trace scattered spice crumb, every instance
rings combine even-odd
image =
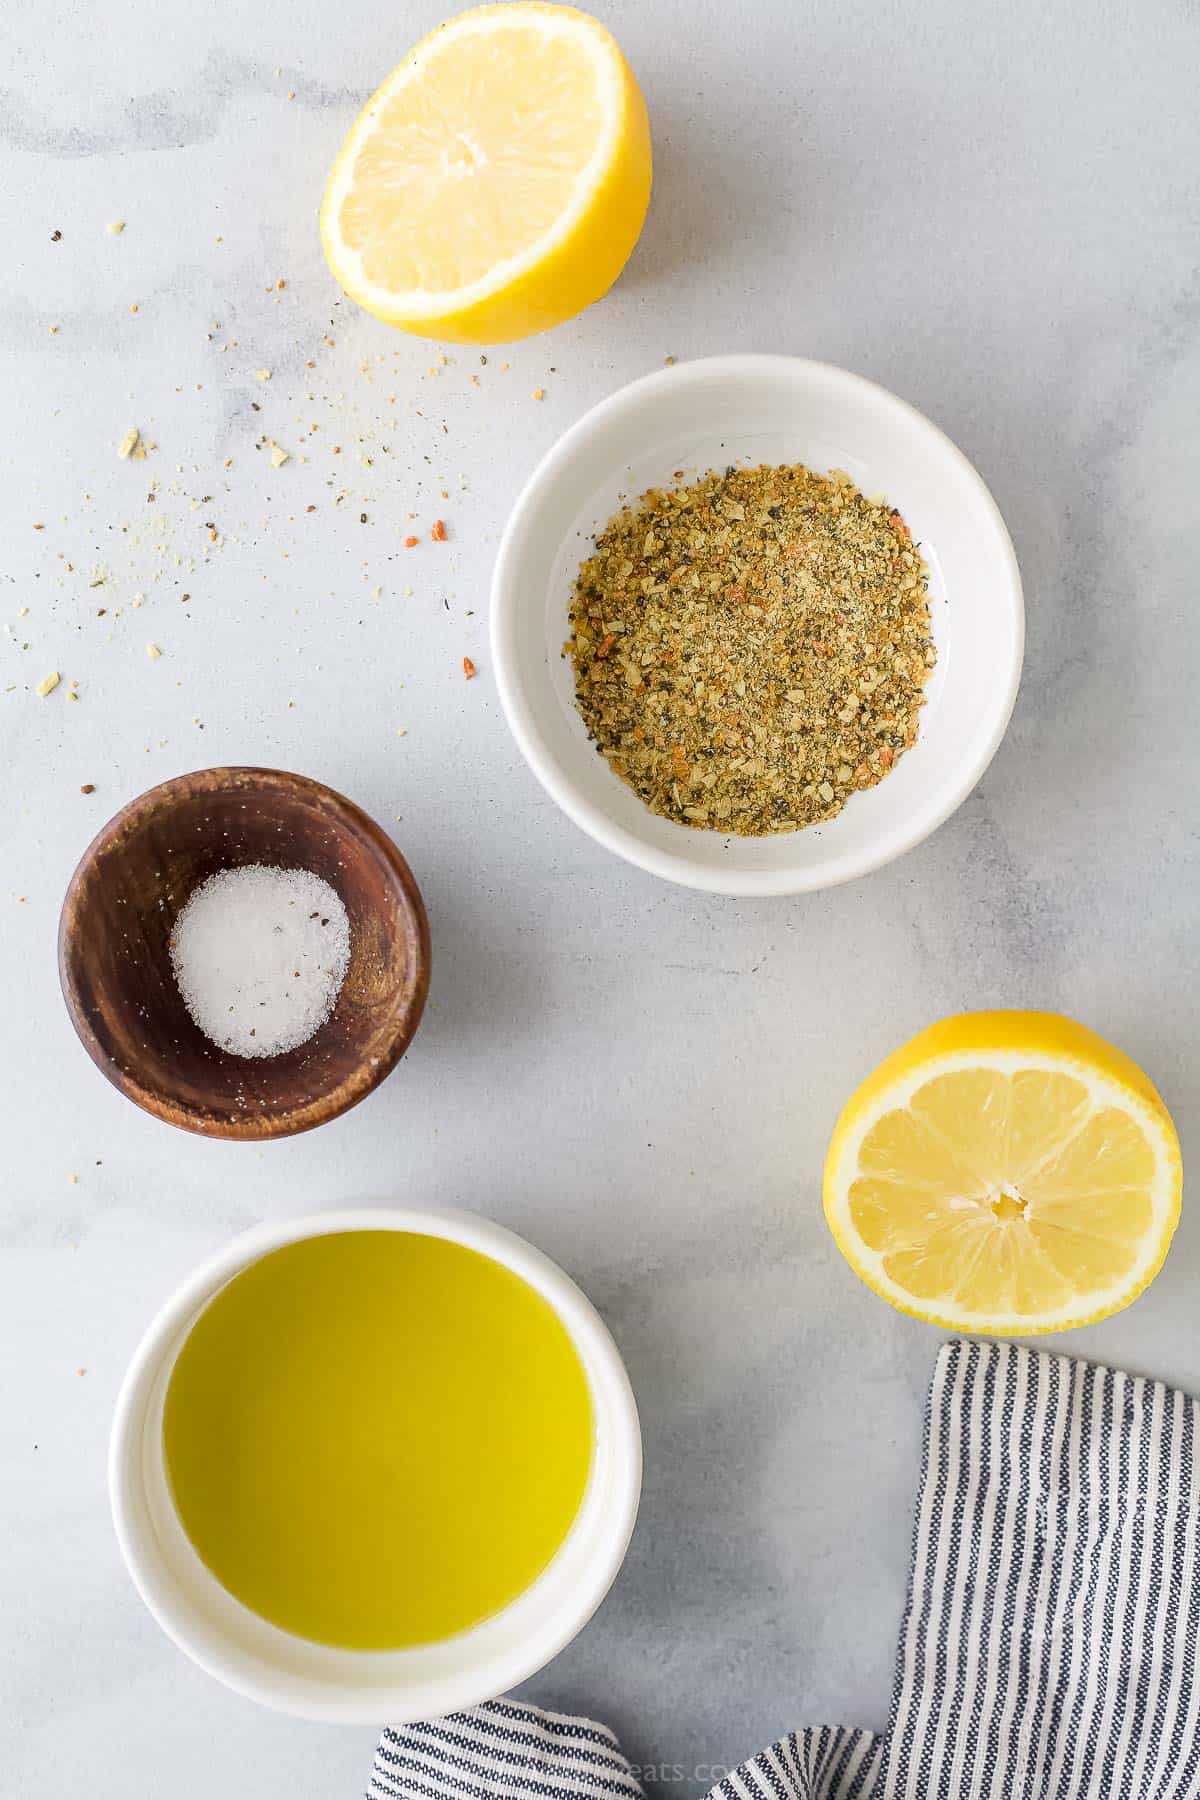
[[[151,642],[146,645],[146,653],[149,659],[156,660],[162,657],[162,652],[160,648],[156,643]]]
[[[464,656],[462,660],[463,671],[465,679],[469,681],[476,675],[477,671],[476,666],[470,657]]]
[[[532,396],[535,401],[542,401],[545,397],[545,390],[539,387],[533,391],[533,395]]]
[[[118,236],[122,234],[126,227],[124,220],[119,219],[108,222],[106,230],[109,235]]]
[[[270,451],[270,461],[273,468],[278,468],[290,460],[290,454],[277,443],[272,443]]]
[[[51,671],[38,683],[35,692],[40,697],[46,697],[59,685],[61,678],[59,671]]]
[[[416,535],[408,535],[404,541],[405,547],[410,548],[417,546],[420,540]]]
[[[122,460],[128,459],[138,448],[141,440],[139,427],[133,426],[127,431],[121,440],[117,448],[117,455]]]
[[[81,794],[85,795],[89,795],[95,792],[95,784],[89,782],[81,785],[80,790]]]
[[[436,542],[444,542],[447,538],[447,533],[445,524],[443,520],[439,518],[434,523],[431,530],[431,539]]]
[[[267,382],[271,380],[272,376],[272,371],[267,368],[254,370],[254,378],[260,382]]]
[[[62,240],[63,233],[62,233],[61,229],[56,229],[52,232],[50,241],[56,243]]]

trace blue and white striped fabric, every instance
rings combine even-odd
[[[556,1714],[528,1705],[499,1700],[434,1721],[385,1731],[378,1746],[367,1800],[566,1800],[643,1800],[643,1791],[610,1729],[587,1719]]]
[[[741,1766],[713,1789],[709,1800],[1200,1800],[1200,1479],[1196,1470],[1197,1402],[1159,1383],[1006,1344],[959,1342],[939,1353],[929,1400],[908,1601],[901,1632],[891,1726],[885,1735],[829,1727],[794,1732]],[[436,1723],[385,1732],[377,1753],[369,1800],[639,1800],[641,1788],[611,1733],[599,1725],[502,1701]]]

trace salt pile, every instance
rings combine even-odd
[[[219,1047],[245,1057],[272,1057],[302,1045],[330,1017],[350,962],[350,926],[345,906],[333,886],[309,871],[254,864],[218,871],[193,890],[176,921],[169,946],[175,978],[193,1021]]]

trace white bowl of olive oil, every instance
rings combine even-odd
[[[816,890],[863,875],[914,847],[950,815],[977,783],[1001,741],[1014,704],[1022,664],[1024,625],[1021,583],[1013,548],[997,506],[977,472],[948,438],[912,406],[862,377],[826,364],[786,356],[730,354],[663,369],[621,389],[583,416],[542,459],[517,500],[499,548],[492,587],[491,642],[498,689],[513,735],[536,777],[566,814],[601,845],[656,876],[717,893],[762,897]],[[576,700],[571,611],[577,577],[611,519],[645,493],[764,467],[846,475],[866,505],[891,508],[928,569],[928,677],[915,742],[882,749],[891,772],[875,782],[867,765],[843,773],[849,796],[837,814],[818,821],[783,817],[764,835],[736,835],[703,807],[664,817],[615,771],[609,746],[593,741]],[[646,710],[634,735],[654,738],[663,756],[681,755],[681,782],[713,780],[712,737],[688,760],[659,715]],[[598,653],[620,663],[630,619],[620,619]],[[735,729],[757,731],[737,697],[746,685],[726,691]],[[799,788],[810,760],[798,749],[778,765]],[[826,714],[830,740],[850,711]],[[687,670],[659,684],[679,687]]]
[[[635,1400],[620,1356],[601,1318],[573,1282],[544,1255],[504,1228],[468,1213],[406,1209],[337,1212],[262,1226],[238,1238],[196,1272],[168,1301],[141,1340],[118,1399],[110,1447],[110,1495],[118,1540],[137,1589],[162,1628],[196,1663],[237,1691],[284,1712],[321,1720],[379,1724],[439,1716],[501,1694],[545,1665],[587,1622],[620,1569],[635,1521],[641,1481],[641,1441]]]

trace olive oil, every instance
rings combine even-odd
[[[496,1613],[532,1583],[558,1551],[578,1511],[590,1469],[594,1417],[582,1363],[555,1311],[523,1279],[472,1249],[435,1237],[385,1230],[328,1234],[284,1246],[246,1268],[214,1296],[191,1330],[174,1365],[164,1407],[164,1453],[175,1506],[196,1551],[225,1588],[254,1612],[289,1632],[330,1645],[376,1650],[418,1646],[461,1632]]]

